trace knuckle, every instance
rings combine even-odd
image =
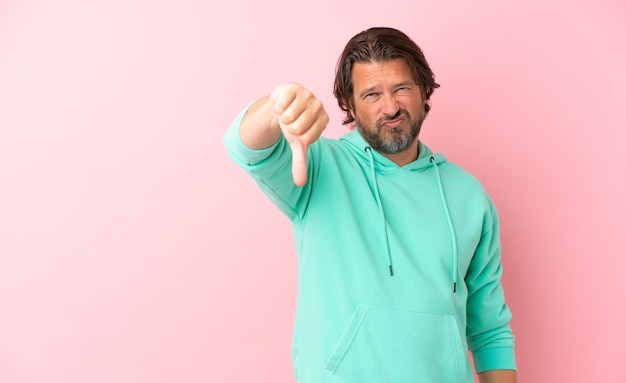
[[[269,99],[273,101],[274,109],[277,113],[282,114],[293,102],[295,98],[295,92],[293,88],[292,84],[284,84],[276,87],[272,92]]]
[[[298,120],[290,124],[290,131],[295,135],[300,135],[306,131],[307,130],[303,128],[302,123],[302,122]]]
[[[324,126],[326,126],[327,125],[329,121],[329,117],[327,113],[324,113],[322,120]]]
[[[282,95],[277,95],[273,100],[273,109],[277,114],[282,115],[287,107],[288,106],[287,101]]]
[[[295,120],[294,112],[292,110],[288,109],[284,111],[283,111],[280,116],[280,119],[283,123],[290,124]]]
[[[324,112],[323,104],[322,104],[321,100],[315,98],[312,104],[312,106],[315,110],[317,113]]]

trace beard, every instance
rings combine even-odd
[[[406,109],[400,109],[395,115],[391,116],[387,115],[383,118],[377,120],[375,127],[367,126],[363,125],[357,117],[355,120],[357,129],[366,142],[375,150],[384,154],[396,154],[407,150],[414,142],[418,136],[425,117],[425,110],[423,109],[421,114],[417,120],[412,117]],[[405,120],[408,124],[408,128],[403,125],[392,129],[388,129],[383,126],[384,122],[396,119],[402,115],[405,117]]]

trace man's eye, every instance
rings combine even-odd
[[[412,90],[412,88],[410,87],[401,87],[397,89],[396,92],[400,94],[409,94]]]

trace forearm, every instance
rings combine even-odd
[[[273,113],[269,105],[269,97],[266,97],[253,103],[248,110],[241,123],[239,133],[242,141],[248,148],[256,150],[270,147],[278,141],[282,133],[275,113]]]
[[[485,371],[478,374],[480,383],[517,383],[516,372],[515,370],[491,370],[489,371]]]

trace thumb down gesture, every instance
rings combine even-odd
[[[315,97],[309,90],[295,83],[277,86],[269,96],[269,105],[275,114],[278,124],[292,151],[292,171],[294,183],[300,187],[307,183],[307,152],[309,145],[317,140],[328,123],[329,118],[320,100]]]

